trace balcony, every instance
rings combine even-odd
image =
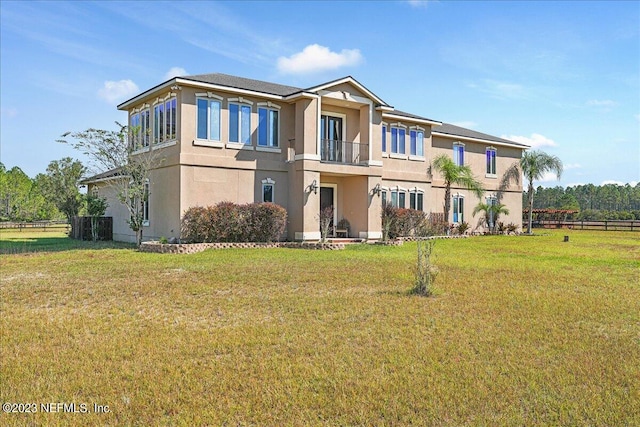
[[[326,139],[321,140],[321,161],[325,162],[356,165],[361,164],[368,160],[368,154],[369,148],[367,143],[347,142],[345,141]]]

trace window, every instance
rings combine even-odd
[[[267,202],[274,203],[275,198],[274,197],[274,192],[275,182],[272,178],[267,178],[262,181],[262,202]]]
[[[262,187],[262,201],[264,202],[268,202],[273,203],[274,201],[274,185],[272,184],[263,184]]]
[[[387,126],[388,125],[384,124],[382,126],[382,152],[385,153],[387,152]]]
[[[137,114],[132,115],[130,119],[130,131],[129,135],[130,141],[130,145],[133,150],[140,148],[140,113],[135,113]]]
[[[154,129],[153,133],[154,137],[153,140],[154,144],[159,144],[163,141],[162,132],[164,128],[164,103],[162,103],[154,106]]]
[[[229,142],[241,143],[247,145],[251,145],[251,106],[242,104],[229,103]]]
[[[486,174],[489,175],[496,175],[496,149],[491,147],[486,149]]]
[[[177,134],[176,129],[177,101],[175,97],[174,97],[155,105],[154,109],[153,144],[160,144],[171,141],[176,139]]]
[[[382,206],[384,207],[387,202],[387,191],[383,191],[385,190],[381,191]]]
[[[415,191],[411,191],[413,192],[410,192],[410,209],[414,209],[416,210],[423,211],[424,209],[423,202],[424,196],[422,192]]]
[[[220,101],[201,98],[197,98],[197,122],[196,126],[197,132],[196,138],[201,139],[205,139],[217,141],[220,141],[220,119],[221,105]]]
[[[99,197],[99,191],[97,187],[95,186],[93,187],[92,188],[91,193],[92,197],[96,198]]]
[[[453,222],[456,223],[460,223],[464,221],[463,210],[464,212],[464,198],[461,196],[457,195],[453,197]]]
[[[177,106],[177,102],[176,98],[171,98],[165,102],[165,122],[164,137],[164,141],[171,141],[176,139],[176,124]]]
[[[143,225],[148,227],[149,223],[149,182],[144,183],[143,207]]]
[[[273,147],[275,148],[279,146],[279,111],[272,109],[259,107],[258,110],[258,145],[265,147]]]
[[[391,153],[400,154],[405,154],[405,148],[406,130],[402,128],[392,127],[391,130]]]
[[[150,134],[149,136],[150,128],[150,113],[149,109],[145,109],[147,110],[142,111],[140,115],[140,131],[139,133],[141,137],[141,143],[143,147],[148,147],[150,142]]]
[[[494,226],[495,219],[494,215],[495,213],[493,209],[489,209],[487,213],[488,216],[487,221],[490,228],[493,228]],[[497,198],[495,196],[491,196],[486,198],[486,204],[490,207],[495,206],[499,203],[498,202]]]
[[[391,191],[391,205],[398,208],[405,208],[406,193],[402,191],[398,191],[394,190],[395,191]]]
[[[410,153],[411,155],[423,157],[424,155],[424,132],[420,130],[410,130]]]
[[[453,148],[453,160],[455,164],[459,166],[463,166],[464,164],[464,144],[460,143],[454,143]]]

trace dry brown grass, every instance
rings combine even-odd
[[[571,232],[571,242],[562,244],[562,234],[530,237],[485,237],[436,243],[434,261],[439,270],[436,298],[410,296],[416,252],[415,243],[399,247],[352,247],[340,252],[318,252],[286,249],[210,251],[194,255],[141,254],[131,249],[83,249],[2,256],[0,283],[0,401],[22,403],[70,402],[109,405],[110,413],[64,413],[0,414],[1,425],[303,425],[638,425],[640,414],[640,242],[636,233]]]

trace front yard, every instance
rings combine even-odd
[[[0,402],[37,403],[37,414],[0,413],[0,425],[270,425],[636,425],[640,417],[640,241],[637,233],[565,231],[530,237],[489,236],[436,242],[434,260],[439,269],[436,298],[410,296],[416,252],[415,242],[400,247],[352,246],[343,251],[309,251],[294,249],[256,249],[208,251],[192,255],[143,254],[123,245],[70,244],[63,239],[49,251],[39,235],[21,246],[7,233],[0,236],[0,357]],[[51,403],[84,404],[87,410],[46,412]]]

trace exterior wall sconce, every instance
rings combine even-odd
[[[312,193],[317,194],[318,186],[317,181],[314,179],[313,181],[307,188],[309,192],[314,192]]]
[[[376,194],[379,198],[382,190],[380,185],[379,183],[372,189],[372,193],[375,197]]]

